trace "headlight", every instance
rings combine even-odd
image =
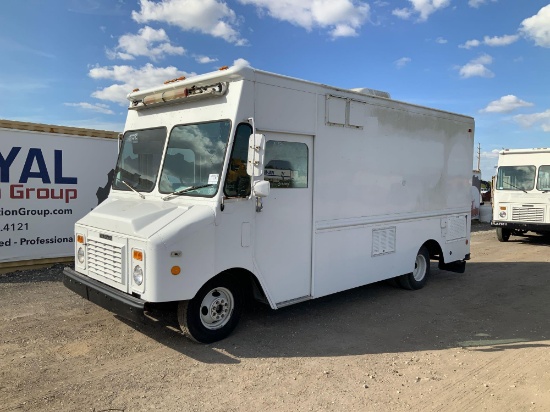
[[[133,279],[135,284],[139,286],[142,285],[144,276],[143,275],[143,269],[138,265],[137,264],[134,268],[133,273]]]
[[[77,258],[79,263],[82,264],[84,263],[85,259],[85,253],[83,247],[79,247],[77,253]]]

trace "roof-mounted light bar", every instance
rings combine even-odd
[[[228,89],[228,82],[219,82],[214,84],[202,86],[182,87],[154,93],[146,96],[141,99],[131,100],[129,109],[139,110],[167,104],[176,104],[189,102],[209,98],[220,97],[226,94]]]

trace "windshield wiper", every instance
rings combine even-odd
[[[128,183],[121,179],[116,179],[118,180],[124,184],[126,186],[132,191],[139,195],[142,199],[145,199],[145,196],[139,192],[131,186]]]
[[[506,182],[506,184],[514,188],[522,191],[527,194],[528,192],[524,189],[516,186],[508,182]]]
[[[189,191],[206,187],[212,186],[214,184],[204,184],[202,185],[192,186],[182,189],[173,192],[161,198],[163,200],[167,200],[178,195],[185,193]]]

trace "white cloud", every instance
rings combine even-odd
[[[411,62],[411,59],[407,57],[403,57],[395,61],[394,63],[398,69],[400,69],[407,65],[407,64]]]
[[[511,44],[515,42],[519,39],[519,35],[504,35],[502,36],[493,36],[495,37],[484,36],[483,41],[475,39],[467,41],[463,44],[458,46],[459,48],[470,49],[476,47],[478,47],[483,44],[487,46],[494,47],[506,46]]]
[[[495,2],[499,0],[469,0],[468,4],[469,4],[470,7],[477,8],[486,3],[489,1]]]
[[[445,44],[449,42],[445,39],[446,38],[441,37],[439,37],[436,39],[436,43],[441,44]]]
[[[479,77],[491,78],[494,77],[494,73],[485,66],[491,64],[493,60],[492,57],[486,54],[483,54],[477,58],[472,60],[463,66],[459,68],[459,73],[462,78]]]
[[[405,8],[401,8],[403,9],[394,9],[392,12],[393,15],[400,18],[404,20],[408,20],[412,15],[413,14],[412,10]]]
[[[246,60],[242,58],[241,58],[234,60],[233,65],[233,66],[242,67],[249,67],[251,66],[249,62]]]
[[[94,67],[89,72],[90,77],[97,80],[108,80],[116,82],[116,83],[96,91],[91,96],[101,100],[105,100],[115,102],[124,105],[128,103],[126,97],[134,88],[145,89],[161,85],[167,80],[177,78],[181,76],[189,77],[195,75],[195,73],[187,73],[179,70],[175,67],[171,66],[167,67],[155,67],[149,63],[140,68],[135,68],[127,65],[119,66]]]
[[[155,30],[147,26],[139,30],[138,34],[126,34],[120,37],[117,45],[114,50],[107,50],[107,56],[112,59],[118,58],[124,60],[132,60],[138,56],[145,56],[150,58],[155,61],[162,58],[166,55],[183,55],[186,50],[182,47],[178,47],[171,45],[168,37],[166,33],[163,29]]]
[[[331,37],[335,38],[342,37],[354,37],[358,36],[358,34],[354,28],[348,25],[344,24],[342,25],[336,25],[336,27],[332,30],[330,32]]]
[[[153,21],[170,24],[176,26],[185,31],[196,31],[226,40],[228,42],[238,45],[245,45],[247,41],[241,38],[237,30],[238,19],[234,11],[228,7],[226,3],[216,0],[161,0],[159,3],[151,0],[140,0],[140,11],[132,11],[132,18],[139,23],[145,23]]]
[[[479,111],[485,113],[505,113],[510,112],[518,108],[525,107],[530,107],[534,105],[534,104],[520,99],[514,95],[506,95],[497,100],[490,102],[486,108]]]
[[[484,36],[483,44],[493,47],[506,46],[511,44],[515,42],[519,39],[519,35],[505,35],[500,37],[496,36],[492,37],[486,36]]]
[[[550,48],[550,4],[538,10],[540,11],[536,15],[526,19],[521,23],[520,30],[521,33],[534,41],[536,45]]]
[[[540,123],[542,130],[546,132],[550,132],[550,109],[544,112],[531,114],[527,115],[516,115],[513,119],[517,122],[524,127],[529,128],[535,125]]]
[[[197,55],[199,56],[195,56],[195,59],[198,63],[205,64],[217,62],[219,60],[216,58],[212,58],[207,56]]]
[[[64,103],[65,106],[73,107],[77,107],[82,109],[89,110],[100,113],[105,114],[113,114],[115,113],[111,110],[110,110],[108,105],[99,103],[93,104],[83,102],[79,103]]]
[[[419,21],[426,21],[430,15],[439,10],[445,8],[449,6],[451,2],[450,0],[408,0],[411,4],[412,7],[409,9],[406,8],[402,9],[393,9],[392,14],[396,16],[404,19],[408,19],[414,13],[419,13]]]
[[[356,0],[303,0],[299,1],[291,0],[238,0],[241,4],[256,6],[261,12],[265,12],[272,17],[279,20],[288,22],[309,31],[315,28],[328,29],[332,38],[343,37],[357,36],[357,32],[368,18],[370,13],[370,5]]]
[[[463,45],[459,45],[458,47],[461,48],[469,49],[480,46],[481,44],[482,43],[478,40],[474,39],[475,40],[470,40],[465,42]]]

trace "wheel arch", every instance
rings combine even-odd
[[[262,284],[255,274],[247,269],[239,267],[234,267],[222,271],[209,280],[225,278],[228,277],[238,283],[241,288],[246,299],[253,299],[273,307],[269,298]]]
[[[435,239],[430,239],[423,243],[422,247],[426,247],[428,251],[430,256],[430,260],[437,260],[442,263],[443,258],[443,254],[442,249],[438,241],[434,240]]]

